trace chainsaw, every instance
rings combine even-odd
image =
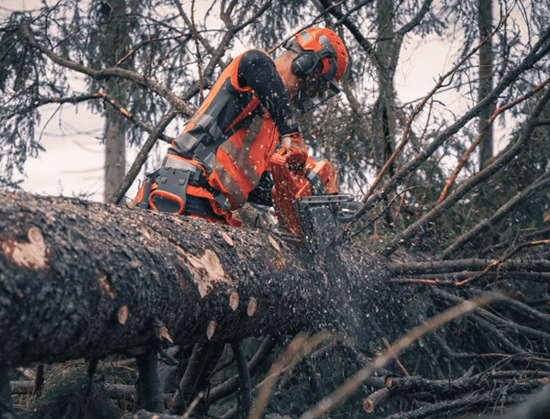
[[[272,196],[280,228],[284,231],[279,231],[280,237],[297,245],[317,249],[325,249],[335,241],[338,231],[337,224],[349,223],[356,218],[363,203],[354,201],[351,195],[338,194],[338,189],[336,181],[336,174],[331,164],[327,161],[318,160],[308,157],[305,163],[298,167],[290,166],[287,162],[286,149],[282,148],[270,159],[270,167],[274,184]]]

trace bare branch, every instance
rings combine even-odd
[[[479,223],[467,232],[456,239],[453,244],[446,248],[443,252],[441,256],[442,259],[446,259],[452,256],[452,254],[463,248],[467,243],[487,230],[510,213],[514,209],[534,193],[550,185],[550,173],[545,173],[527,188],[517,194],[497,210],[490,218],[486,219]]]
[[[433,0],[424,0],[422,6],[418,12],[408,23],[404,25],[396,32],[393,43],[392,48],[391,56],[391,60],[388,67],[389,76],[392,80],[396,69],[403,40],[405,35],[419,25],[431,6]]]
[[[251,24],[263,14],[271,5],[273,0],[267,0],[265,4],[258,10],[256,14],[252,16],[249,20],[235,27],[233,31],[238,32],[240,31]]]
[[[178,39],[176,38],[166,38],[162,39],[154,38],[150,38],[152,39],[145,40],[141,42],[133,48],[123,57],[114,65],[116,66],[120,66],[123,62],[127,60],[133,55],[140,49],[145,46],[155,42],[158,42],[163,41],[169,39]],[[185,37],[190,38],[191,35],[187,34]]]
[[[364,1],[358,4],[343,15],[342,16],[334,25],[334,27],[338,27],[339,26],[352,14],[361,8],[368,4],[373,2],[375,0],[364,0]],[[325,9],[326,12],[330,9]],[[339,3],[340,4],[343,2]]]
[[[210,44],[207,39],[200,34],[195,29],[193,32],[196,37],[201,43],[208,53],[212,55],[214,54],[214,48]],[[194,26],[192,21],[188,17],[182,7],[180,0],[173,0],[177,7],[180,15],[184,20],[186,24],[189,28],[193,28]],[[225,67],[225,65],[222,66]]]
[[[483,318],[499,326],[499,328],[504,329],[516,330],[526,336],[535,339],[542,339],[550,343],[550,334],[534,329],[530,327],[524,326],[491,313],[489,311],[479,307],[475,312]],[[466,301],[460,297],[438,288],[433,288],[433,290],[436,294],[444,297],[454,304],[464,304]]]
[[[194,20],[194,14],[195,0],[192,0],[191,11],[191,19],[192,29],[196,47],[196,53],[198,69],[199,77],[200,99],[200,103],[204,102],[203,84],[202,63],[202,59],[200,51],[200,48],[198,40],[198,36],[196,26]],[[175,1],[179,4],[178,0]]]
[[[256,353],[248,363],[247,367],[252,377],[258,370],[261,365],[274,349],[278,340],[268,335]],[[208,403],[213,403],[231,394],[236,391],[239,385],[239,379],[238,375],[234,375],[234,376],[215,387],[208,393],[207,400]]]
[[[272,48],[266,53],[271,54],[281,46],[285,43],[284,42],[293,37],[297,34],[312,26],[323,16],[330,10],[333,8],[338,6],[343,3],[344,0],[343,0],[338,3],[334,5],[332,5],[327,9],[326,9],[316,16],[311,22],[294,32],[294,33],[283,40],[278,44]]]
[[[176,115],[176,112],[172,109],[163,117],[161,121],[152,131],[149,137],[143,145],[137,156],[121,184],[111,198],[110,203],[118,206],[118,204],[130,187],[139,173],[147,158],[148,154],[164,130]]]
[[[102,98],[105,102],[111,106],[122,115],[127,119],[139,127],[147,133],[152,134],[155,130],[155,128],[150,126],[149,124],[137,118],[127,110],[113,97],[105,93],[96,93],[92,96],[95,98]],[[173,138],[163,134],[159,134],[158,138],[167,143],[172,143]]]
[[[248,419],[260,419],[264,407],[271,393],[273,386],[281,373],[287,368],[291,368],[298,363],[301,359],[309,354],[313,348],[323,341],[330,340],[342,340],[338,336],[332,333],[324,331],[316,334],[308,339],[306,334],[302,333],[298,334],[283,353],[279,357],[272,366],[267,377],[260,385],[259,392],[253,409]]]
[[[342,21],[342,22],[350,32],[362,48],[373,61],[378,68],[380,65],[379,59],[373,46],[362,34],[355,24],[350,21],[349,16],[345,17],[342,12],[331,4],[331,0],[319,0],[325,9],[329,10],[332,15],[337,19]]]
[[[534,88],[528,93],[520,97],[515,100],[496,109],[488,120],[486,129],[478,135],[471,145],[461,158],[457,166],[450,177],[447,181],[436,204],[440,203],[444,200],[455,181],[458,175],[472,153],[483,138],[498,115],[531,97],[546,85],[550,80],[549,78]]]
[[[392,242],[387,247],[385,253],[387,255],[391,254],[401,245],[405,243],[425,224],[439,217],[445,211],[456,203],[474,187],[480,184],[502,168],[512,160],[521,150],[526,141],[530,138],[531,134],[536,126],[536,120],[550,99],[550,88],[541,99],[534,110],[530,118],[526,122],[516,143],[498,157],[485,169],[474,176],[464,183],[452,194],[440,204],[436,206],[405,230],[396,236]]]
[[[429,332],[438,328],[449,321],[470,312],[475,309],[496,300],[501,297],[497,294],[489,294],[475,300],[467,301],[444,312],[411,330],[411,331],[396,341],[392,346],[393,352],[386,350],[374,360],[374,362],[356,373],[340,387],[313,408],[303,414],[299,419],[313,419],[324,415],[329,409],[349,396],[358,388],[360,384],[375,372],[378,368],[382,368],[393,359],[392,354],[399,354],[416,340]]]
[[[390,263],[388,267],[391,273],[396,276],[405,275],[422,275],[428,273],[445,273],[467,271],[481,271],[485,269],[487,265],[492,264],[496,260],[488,259],[464,259],[460,260],[440,261],[404,263]],[[512,272],[520,271],[533,272],[550,272],[550,261],[544,260],[523,260],[511,260],[504,262],[500,265],[500,271],[506,270]]]
[[[545,228],[547,229],[536,230],[529,233],[521,236],[521,240],[530,240],[537,237],[541,236],[545,236],[546,234],[550,233],[550,228]],[[482,256],[495,251],[499,249],[505,248],[510,246],[510,241],[505,241],[493,246],[487,248],[480,252]],[[514,243],[516,240],[514,238]]]
[[[26,114],[42,106],[52,104],[63,104],[68,103],[75,104],[94,99],[99,99],[95,94],[84,94],[86,95],[81,95],[63,98],[45,98],[37,100],[31,105],[23,108],[18,108],[11,113],[3,117],[4,120],[8,120],[14,117]]]
[[[45,46],[38,44],[30,27],[30,21],[25,21],[21,26],[21,32],[29,44],[37,49],[57,64],[67,68],[87,75],[97,80],[102,80],[114,77],[120,77],[132,81],[145,87],[153,91],[168,100],[177,112],[190,117],[195,111],[184,101],[178,97],[168,89],[155,81],[151,79],[129,70],[117,67],[113,67],[102,70],[97,70],[64,58],[54,53]]]
[[[421,165],[425,161],[448,139],[462,128],[472,119],[477,116],[484,107],[488,106],[525,71],[531,68],[543,57],[550,51],[550,44],[548,40],[550,37],[550,27],[548,27],[536,44],[520,64],[508,72],[490,94],[467,112],[447,129],[440,134],[416,157],[401,167],[401,169],[378,190],[367,199],[366,204],[360,211],[360,215],[366,213],[392,189],[398,184],[398,182]]]
[[[241,414],[244,417],[248,416],[252,406],[252,400],[250,378],[250,373],[247,365],[245,352],[243,350],[241,342],[233,342],[231,345],[236,361],[238,370],[240,394]]]
[[[480,274],[483,272],[475,271],[469,272],[460,272],[429,274],[416,274],[419,276],[414,278],[408,277],[393,278],[389,280],[394,283],[407,284],[418,284],[444,286],[455,286],[456,283]],[[550,274],[542,272],[525,272],[509,271],[503,269],[493,272],[488,272],[483,276],[489,280],[502,280],[506,279],[531,281],[545,283],[550,283]]]
[[[452,75],[473,55],[480,49],[487,40],[488,39],[483,40],[455,65],[451,70],[439,78],[439,81],[423,100],[417,105],[409,117],[405,126],[400,144],[398,145],[377,176],[366,195],[363,197],[362,202],[366,202],[373,193],[382,179],[387,170],[400,155],[405,146],[408,142],[408,136],[410,128],[414,119],[421,111],[430,98],[437,92],[447,78]],[[493,34],[496,33],[497,28]],[[487,106],[490,105],[488,101]]]

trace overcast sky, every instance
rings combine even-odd
[[[46,150],[36,158],[29,158],[25,166],[26,173],[23,184],[25,191],[37,194],[76,196],[80,194],[91,194],[90,199],[101,202],[103,198],[103,178],[104,148],[101,142],[103,127],[103,119],[89,111],[84,103],[77,107],[66,104],[60,111],[58,106],[50,106],[42,108],[42,124],[36,131],[41,137],[41,142]],[[450,52],[459,49],[458,41],[449,40],[446,44],[434,38],[428,38],[419,44],[415,42],[407,43],[415,49],[406,49],[407,41],[401,55],[395,82],[395,88],[399,95],[399,100],[403,103],[418,99],[430,91],[439,77],[451,68],[454,58]],[[13,10],[30,9],[40,3],[36,0],[0,0],[0,8]],[[183,128],[182,121],[169,127],[167,134],[174,136]],[[196,0],[197,15],[211,2],[202,0]],[[131,164],[136,150],[129,150],[127,157],[127,167]],[[137,189],[135,184],[127,195],[133,197]],[[189,8],[191,1],[185,1],[185,5]],[[74,82],[77,86],[79,82],[77,75]],[[447,107],[457,104],[446,103]]]

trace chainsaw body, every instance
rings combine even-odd
[[[303,167],[289,167],[285,155],[286,151],[283,147],[270,159],[270,167],[274,183],[274,188],[272,192],[273,201],[280,226],[286,231],[282,236],[300,246],[307,246],[322,249],[330,245],[337,236],[337,223],[345,223],[353,220],[356,213],[363,204],[354,201],[350,195],[338,195],[335,171],[330,163],[326,161],[316,161],[309,156]]]

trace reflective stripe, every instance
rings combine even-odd
[[[264,121],[264,117],[256,116],[249,127],[240,149],[230,140],[223,143],[220,147],[235,163],[240,170],[244,173],[251,184],[255,187],[259,183],[260,178],[252,166],[249,161],[251,146],[258,136],[261,130]],[[238,183],[234,179],[221,164],[216,164],[215,171],[222,184],[228,192],[233,200],[239,207],[246,203],[247,199]]]
[[[222,184],[231,196],[232,200],[238,205],[236,206],[241,206],[245,204],[247,200],[247,198],[243,193],[240,187],[230,174],[225,170],[223,166],[219,165],[215,170],[215,171]]]
[[[213,167],[216,165],[215,152],[212,152],[207,155],[202,161],[203,162],[199,162],[204,169],[205,169],[207,176],[210,176]]]
[[[241,149],[238,149],[236,145],[231,141],[226,141],[221,147],[226,153],[234,161],[237,166],[246,176],[252,185],[255,186],[259,183],[260,177],[256,172],[250,163],[249,159],[250,155],[250,150],[254,141],[256,140],[261,130],[263,124],[264,118],[260,117],[255,117],[251,124],[245,137],[242,143]]]

